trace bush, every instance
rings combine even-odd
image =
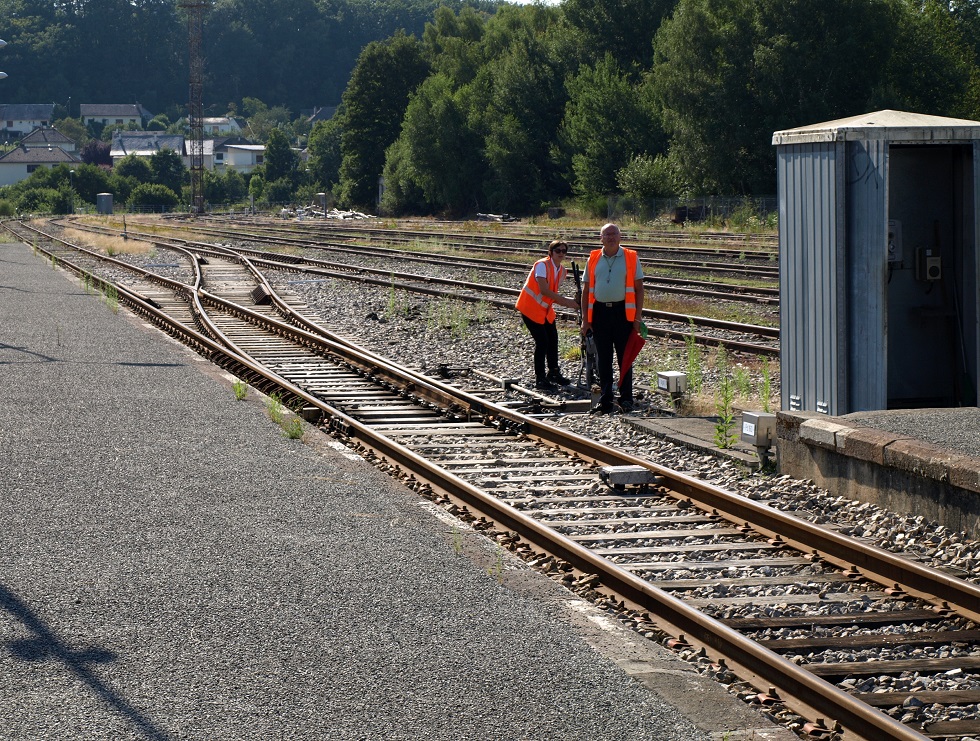
[[[616,173],[617,184],[624,194],[632,198],[643,200],[659,197],[673,196],[678,195],[674,170],[670,161],[662,155],[651,157],[647,155],[637,155],[631,159],[628,165]]]
[[[21,192],[17,202],[17,210],[21,213],[53,212],[53,208],[52,204],[58,200],[58,191],[53,188],[28,188]]]
[[[174,206],[179,203],[179,199],[176,193],[166,186],[155,184],[142,183],[133,189],[127,202],[131,206]]]
[[[263,198],[270,203],[285,203],[293,200],[294,189],[292,181],[287,177],[283,177],[274,181],[266,183],[263,192]]]
[[[7,200],[0,200],[0,217],[11,217],[15,216],[16,212],[15,206],[11,201]]]

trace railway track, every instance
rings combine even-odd
[[[573,433],[388,361],[326,332],[278,296],[249,258],[215,250],[203,260],[188,249],[176,269],[190,280],[175,280],[113,260],[109,265],[130,277],[112,284],[85,267],[106,259],[9,221],[6,228],[105,293],[113,288],[119,301],[249,383],[345,441],[365,456],[397,468],[417,490],[450,507],[542,570],[629,620],[642,633],[667,637],[667,644],[720,677],[734,674],[756,690],[756,701],[772,709],[785,708],[806,720],[801,729],[813,738],[880,739],[967,738],[980,732],[980,713],[949,711],[978,702],[975,681],[980,675],[980,587],[723,489]]]
[[[159,234],[127,230],[128,238],[148,241],[161,248],[176,244],[203,255],[216,249],[231,249],[267,269],[277,269],[325,279],[335,278],[376,285],[391,290],[398,290],[443,297],[474,304],[482,303],[511,310],[520,288],[396,271],[391,268],[371,268],[362,264],[346,263],[272,251],[256,250],[240,246],[220,248],[212,244],[169,236],[165,242]],[[708,346],[721,346],[731,350],[766,357],[778,357],[778,328],[734,322],[708,317],[645,308],[642,315],[648,320],[648,330],[652,335],[683,342],[693,337],[695,342]],[[113,230],[91,225],[72,224],[72,228],[102,233],[118,234]],[[573,318],[574,313],[560,308],[558,312]]]
[[[273,221],[256,223],[251,220],[240,222],[225,220],[222,226],[197,223],[180,227],[201,234],[241,241],[272,241],[276,243],[307,247],[314,246],[318,240],[331,250],[339,247],[356,248],[363,254],[379,249],[379,244],[398,244],[523,257],[540,253],[545,245],[554,238],[554,234],[538,239],[467,235],[454,233],[393,230],[367,227],[330,227],[307,221],[302,230]],[[701,249],[663,245],[640,244],[630,241],[629,247],[637,250],[644,265],[678,271],[715,274],[774,281],[779,278],[775,252],[742,251],[705,248]],[[584,259],[595,246],[595,239],[570,242],[570,256]]]
[[[194,232],[239,241],[266,243],[280,247],[285,244],[305,249],[348,255],[364,260],[378,261],[379,256],[385,259],[394,258],[400,261],[440,266],[451,269],[460,269],[460,258],[383,247],[373,244],[360,245],[353,241],[324,243],[311,238],[311,233],[300,234],[295,230],[273,225],[264,230],[254,226],[246,232],[211,227],[195,228]],[[720,281],[701,281],[654,274],[646,277],[645,282],[649,290],[718,300],[778,306],[778,287],[746,286]],[[527,263],[476,257],[468,255],[465,260],[466,269],[476,268],[489,270],[494,274],[508,274],[515,277],[510,282],[524,279],[528,269]],[[706,270],[732,268],[729,263],[698,263],[687,261],[662,261],[657,263],[671,268]],[[776,280],[778,272],[767,270],[757,274],[762,278]],[[541,250],[541,242],[529,249],[531,254]],[[576,259],[585,260],[587,253],[584,249]]]
[[[323,234],[339,235],[348,238],[360,238],[367,233],[383,240],[387,234],[395,237],[395,241],[418,240],[447,240],[474,245],[518,246],[524,249],[535,250],[555,237],[555,228],[535,227],[523,224],[491,224],[481,232],[477,229],[460,231],[457,224],[450,222],[422,225],[417,228],[403,226],[377,225],[377,220],[351,222],[310,218],[303,221],[301,227],[295,226],[295,222],[259,217],[250,217],[249,222],[256,224],[275,224],[277,228],[293,228],[299,233],[309,234],[311,228]],[[775,235],[683,230],[662,230],[634,228],[630,244],[645,250],[658,250],[680,254],[713,255],[720,258],[765,262],[774,260],[779,241]],[[592,230],[562,227],[560,231],[562,236],[572,246],[584,249],[593,249],[598,235]],[[232,215],[209,217],[211,221],[237,222],[238,218]]]

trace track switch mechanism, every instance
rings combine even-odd
[[[600,479],[610,487],[622,488],[629,485],[638,486],[644,486],[656,483],[662,478],[643,466],[635,465],[627,465],[625,466],[605,466],[600,469]]]

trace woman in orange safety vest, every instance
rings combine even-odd
[[[569,246],[563,241],[555,240],[549,246],[549,256],[536,261],[532,268],[516,303],[517,308],[535,343],[534,362],[536,380],[535,387],[540,390],[553,390],[556,385],[567,385],[572,382],[560,373],[558,356],[558,335],[555,323],[556,315],[553,307],[554,303],[574,309],[579,305],[576,300],[563,298],[557,291],[566,275],[566,270],[561,265]]]

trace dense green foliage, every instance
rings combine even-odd
[[[141,103],[154,114],[172,110],[171,121],[180,117],[188,95],[188,46],[186,17],[177,0],[0,0],[0,16],[4,21],[1,37],[10,44],[3,50],[0,67],[10,76],[4,82],[4,102],[55,102],[66,107],[71,99],[71,115],[77,116],[80,103]],[[458,10],[463,0],[402,0],[381,3],[376,0],[214,0],[203,18],[202,48],[206,57],[204,91],[206,115],[224,115],[229,103],[252,97],[289,110],[295,118],[301,109],[338,103],[360,51],[371,41],[384,39],[401,29],[419,36],[437,6],[446,4]],[[490,0],[466,0],[492,11]]]
[[[486,210],[532,213],[572,193],[586,204],[610,193],[642,198],[695,194],[768,195],[775,191],[775,156],[770,142],[773,131],[889,108],[971,119],[980,118],[980,0],[579,0],[565,0],[557,9],[538,6],[502,7],[492,16],[440,9],[423,34],[424,51],[432,72],[405,105],[399,137],[386,152],[383,209],[390,212]],[[350,205],[373,205],[349,189],[341,167],[338,193]],[[364,96],[349,86],[344,101],[351,108]],[[357,88],[375,89],[364,80],[373,74],[365,68]],[[347,157],[346,127],[341,137],[341,155]]]
[[[311,202],[320,191],[343,207],[399,213],[533,212],[571,197],[593,205],[612,193],[634,199],[694,195],[770,195],[776,190],[772,131],[888,108],[973,119],[980,117],[980,0],[565,0],[557,6],[513,4],[484,0],[214,0],[204,24],[206,114],[247,118],[245,136],[267,145],[265,162],[251,176],[207,174],[204,185],[208,202]],[[55,168],[0,193],[0,199],[22,210],[63,207],[73,193],[88,202],[105,189],[120,202],[167,197],[163,189],[186,199],[188,173],[171,158],[139,163],[124,160],[107,174],[105,146],[113,130],[87,131],[72,119],[80,102],[140,102],[159,115],[148,128],[179,132],[186,89],[186,27],[177,0],[0,0],[9,45],[1,54],[6,101],[56,100],[60,127],[78,141],[86,165],[78,165],[73,186],[65,168]],[[298,114],[301,108],[340,104],[333,119],[313,125]],[[378,204],[379,176],[383,176],[384,196]]]

